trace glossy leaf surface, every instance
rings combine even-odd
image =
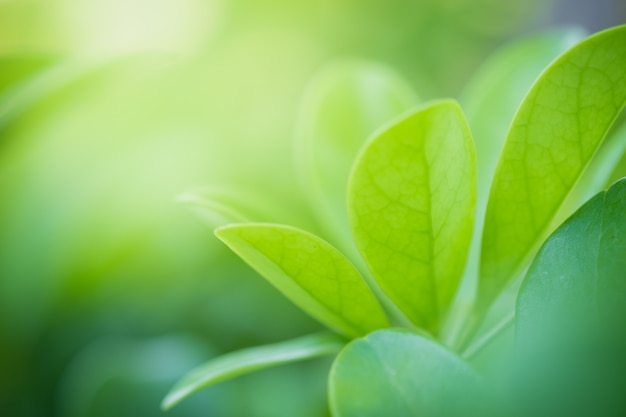
[[[335,354],[344,346],[345,342],[341,337],[331,334],[317,334],[271,345],[250,348],[217,357],[194,369],[182,378],[171,390],[162,402],[162,408],[166,410],[171,408],[187,397],[200,390],[222,381],[258,370],[286,363]]]
[[[349,337],[356,337],[389,325],[388,321],[379,303],[355,267],[338,251],[326,242],[311,234],[292,227],[272,224],[251,223],[226,226],[216,230],[216,235],[246,262],[293,302],[313,317],[333,329]]]
[[[539,78],[522,103],[511,126],[490,193],[483,237],[480,294],[480,305],[484,308],[514,275],[546,232],[557,211],[583,172],[626,102],[626,26],[620,26],[589,37],[558,58]]]
[[[381,330],[350,343],[337,357],[330,374],[329,391],[331,410],[334,417],[378,417],[383,416],[406,417],[448,417],[477,415],[475,408],[479,401],[482,382],[479,376],[473,369],[457,356],[432,340],[405,330]]]
[[[476,184],[475,158],[472,138],[461,110],[454,101],[440,101],[419,110],[379,133],[366,147],[356,162],[351,179],[348,202],[351,226],[357,246],[381,287],[412,322],[434,334],[454,294],[464,267],[471,235],[475,202]]]

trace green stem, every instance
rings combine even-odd
[[[490,342],[494,340],[497,335],[511,325],[516,314],[512,311],[511,313],[506,316],[492,328],[486,332],[479,338],[463,351],[461,355],[463,358],[468,359],[472,358],[474,356],[487,346]]]

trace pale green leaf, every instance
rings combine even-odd
[[[340,61],[325,68],[311,81],[301,107],[297,131],[297,143],[301,174],[319,218],[331,235],[339,241],[349,235],[345,198],[350,168],[359,150],[375,130],[416,103],[415,96],[406,82],[391,70],[383,66],[365,61]]]
[[[419,110],[377,134],[364,150],[357,161],[352,174],[348,202],[351,225],[357,246],[382,289],[415,324],[435,334],[455,292],[464,267],[472,230],[476,185],[475,158],[472,138],[460,108],[453,101],[439,101]]]
[[[194,369],[182,378],[168,393],[162,403],[162,409],[168,410],[187,397],[200,390],[222,381],[258,370],[282,364],[328,355],[334,355],[344,346],[345,340],[334,334],[317,334],[271,345],[250,348],[234,352],[217,357]]]
[[[620,26],[594,35],[569,50],[548,67],[534,85],[519,108],[509,132],[492,187],[487,210],[483,240],[478,309],[483,311],[498,293],[515,275],[525,260],[548,230],[550,223],[597,150],[606,134],[626,103],[626,26]]]
[[[237,197],[230,195],[229,190],[198,190],[188,191],[176,198],[178,202],[187,206],[195,212],[210,225],[216,227],[226,224],[236,222],[245,222],[253,220],[246,211],[248,206],[240,201]],[[265,220],[262,218],[257,218],[257,220]],[[250,207],[255,208],[252,204]]]
[[[334,417],[379,417],[383,416],[404,417],[448,417],[482,415],[476,408],[481,402],[482,381],[478,374],[460,358],[431,339],[403,330],[390,329],[375,332],[362,339],[358,339],[347,345],[337,357],[332,367],[329,382],[330,407]]]
[[[100,68],[106,64],[106,60],[98,59],[77,59],[75,60],[66,60],[60,63],[48,66],[40,71],[31,74],[9,88],[0,89],[0,127],[4,128],[13,118],[17,117],[40,100],[60,90],[76,80]],[[42,59],[40,65],[48,59]],[[3,71],[7,68],[3,66]]]
[[[377,300],[355,267],[337,250],[321,239],[307,232],[288,226],[257,223],[224,226],[216,230],[216,235],[244,260],[293,302],[313,317],[333,329],[349,337],[357,337],[377,329],[390,326],[386,316]]]
[[[266,194],[243,186],[220,186],[204,187],[191,189],[177,197],[177,201],[185,205],[195,212],[211,226],[216,227],[231,223],[255,222],[264,222],[298,220],[293,211],[293,207],[286,207]]]

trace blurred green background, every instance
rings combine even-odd
[[[308,80],[326,65],[342,58],[363,59],[387,65],[407,80],[421,99],[456,97],[477,68],[498,46],[541,29],[576,24],[591,32],[625,21],[626,5],[621,0],[412,0],[323,0],[298,2],[277,0],[0,0],[0,416],[160,416],[159,402],[173,383],[192,367],[217,354],[252,345],[270,343],[321,329],[218,243],[211,233],[211,224],[176,202],[177,196],[194,187],[210,186],[225,190],[251,190],[282,208],[272,219],[322,233],[307,202],[307,192],[297,181],[293,142],[299,104]],[[259,372],[200,393],[167,414],[174,416],[326,416],[325,387],[330,358]]]

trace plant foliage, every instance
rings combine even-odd
[[[333,416],[448,416],[487,415],[524,399],[531,405],[508,409],[541,415],[584,415],[602,400],[605,411],[626,410],[611,394],[605,379],[602,390],[594,383],[612,372],[564,373],[580,382],[576,389],[596,393],[573,407],[561,407],[561,401],[543,401],[538,386],[563,393],[562,401],[573,392],[559,375],[573,363],[598,351],[579,348],[584,341],[600,340],[601,352],[613,352],[626,338],[623,325],[626,301],[626,179],[595,196],[572,215],[572,208],[621,168],[615,149],[623,151],[626,134],[614,127],[626,103],[626,25],[596,34],[571,47],[578,31],[559,31],[515,45],[485,65],[463,100],[470,109],[469,125],[459,105],[451,99],[419,104],[379,130],[361,147],[362,141],[376,126],[407,108],[415,96],[396,75],[365,63],[339,66],[316,82],[304,105],[300,125],[305,186],[310,185],[329,238],[345,255],[325,240],[293,227],[267,223],[236,223],[216,229],[217,236],[296,305],[334,331],[352,341],[330,336],[315,336],[219,357],[195,370],[174,387],[163,404],[167,408],[207,385],[265,366],[336,352],[343,346],[330,372],[329,389],[330,406]],[[501,376],[482,374],[472,358],[513,325],[518,341],[500,346],[509,359],[518,390],[505,395],[494,387]],[[567,48],[536,79],[522,100],[522,92],[507,92],[508,82],[529,84],[540,68]],[[515,294],[525,272],[514,316],[501,313],[515,308],[505,294]],[[466,303],[473,281],[479,291],[469,309]],[[470,129],[474,120],[477,125],[478,156]],[[503,143],[496,169],[495,154]],[[491,192],[485,183],[493,175]]]

